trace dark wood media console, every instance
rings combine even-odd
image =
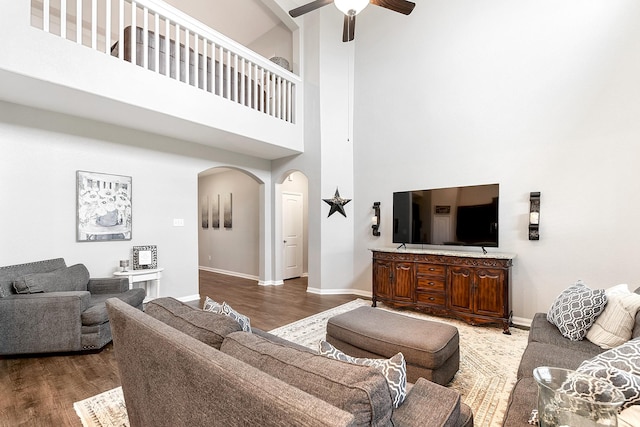
[[[510,326],[512,314],[510,310],[510,271],[515,254],[486,254],[466,252],[381,249],[373,249],[373,308],[380,301],[392,307],[407,307],[432,314],[459,318],[472,325],[492,323],[502,323],[504,334],[510,334]]]

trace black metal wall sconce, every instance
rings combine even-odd
[[[539,231],[540,209],[540,192],[530,192],[530,203],[529,226],[529,240],[539,240]]]
[[[380,224],[380,202],[374,202],[373,207],[375,213],[372,219],[372,232],[373,236],[380,236],[379,228]]]

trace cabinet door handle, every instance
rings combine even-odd
[[[429,287],[430,286],[434,286],[436,284],[433,282],[428,282]]]
[[[436,298],[432,297],[427,298],[431,301],[435,301],[435,299]]]
[[[429,271],[435,271],[435,268],[431,267],[430,269],[429,267]]]

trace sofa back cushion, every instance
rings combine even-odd
[[[228,334],[221,347],[221,351],[259,369],[264,372],[346,411],[354,415],[357,425],[381,426],[390,424],[392,413],[392,401],[388,385],[382,373],[371,367],[354,365],[272,342],[262,337],[244,332]]]
[[[26,274],[48,272],[66,267],[65,260],[62,258],[53,259],[16,265],[0,267],[0,298],[15,294],[14,286],[14,282]]]
[[[151,316],[174,328],[215,348],[220,349],[222,342],[227,335],[233,332],[241,331],[242,329],[239,323],[229,317],[222,314],[204,311],[181,302],[173,298],[166,297],[156,299],[149,302],[146,307],[145,312]]]
[[[89,272],[83,264],[77,264],[72,266],[62,268],[48,272],[26,274],[14,281],[14,286],[16,293],[53,292],[80,291],[86,291],[89,278]]]

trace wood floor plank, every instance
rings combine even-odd
[[[0,427],[37,427],[64,426],[81,427],[81,423],[73,408],[73,403],[114,388],[120,385],[120,379],[115,358],[113,345],[109,344],[98,352],[10,357],[0,357]],[[250,317],[253,326],[267,331],[320,312],[355,299],[355,295],[320,295],[307,293],[307,278],[287,280],[283,286],[258,286],[255,281],[204,271],[200,271],[200,300],[192,303],[201,307],[206,295],[219,302],[225,301],[238,311]]]

